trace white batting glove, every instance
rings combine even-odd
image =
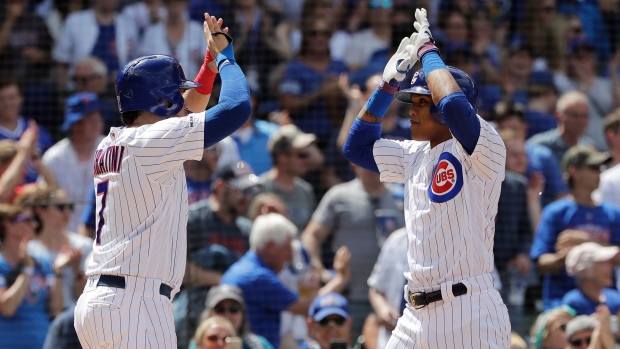
[[[431,33],[429,29],[429,23],[427,17],[427,11],[423,8],[421,9],[416,9],[415,16],[416,20],[414,23],[414,27],[419,34],[415,44],[413,42],[414,48],[414,53],[415,51],[419,60],[425,53],[434,51],[439,52],[438,48],[435,46],[435,42]]]
[[[402,38],[402,40],[395,54],[390,59],[386,65],[382,77],[385,82],[389,82],[393,79],[400,82],[404,79],[407,73],[413,66],[417,60],[415,53],[409,37]]]

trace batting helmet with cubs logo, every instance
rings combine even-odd
[[[414,72],[410,72],[408,77],[403,80],[400,90],[395,93],[395,98],[401,102],[411,104],[411,94],[431,95],[431,93],[427,83],[426,77],[423,70],[421,69]],[[448,66],[448,71],[449,70],[467,99],[477,113],[479,103],[479,92],[474,82],[468,74],[461,70],[450,66]],[[441,124],[445,124],[443,117],[438,112],[436,106],[431,106],[431,113],[434,119]],[[410,80],[410,85],[406,87],[405,83]]]
[[[151,55],[135,59],[126,64],[118,73],[116,79],[116,94],[120,113],[131,111],[142,110],[151,112],[156,115],[163,117],[176,116],[184,106],[184,99],[180,92],[181,88],[187,89],[201,86],[201,84],[186,79],[184,72],[180,64],[175,58],[165,55]]]

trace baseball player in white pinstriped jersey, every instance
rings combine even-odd
[[[173,295],[178,292],[185,270],[188,199],[183,162],[187,160],[200,160],[204,150],[229,135],[246,122],[251,112],[247,81],[235,61],[230,37],[220,30],[221,22],[205,13],[205,35],[210,53],[195,81],[187,81],[180,65],[173,57],[161,55],[144,56],[128,63],[119,73],[116,80],[117,99],[125,127],[111,129],[109,134],[98,146],[94,161],[94,180],[97,197],[97,222],[92,261],[87,267],[88,282],[75,310],[75,326],[82,346],[88,348],[176,348],[176,338],[171,308]],[[183,110],[205,110],[215,75],[218,69],[221,77],[222,87],[218,105],[208,111],[184,116]],[[184,100],[181,89],[190,89]]]
[[[393,332],[386,348],[509,348],[510,326],[507,310],[499,294],[493,287],[493,249],[495,218],[502,180],[504,176],[505,146],[493,128],[476,114],[478,103],[478,90],[467,73],[443,64],[428,27],[425,10],[417,9],[415,25],[417,31],[404,40],[385,68],[382,82],[359,114],[351,129],[343,150],[349,160],[372,171],[379,172],[383,181],[406,183],[404,204],[408,242],[408,272],[404,273],[408,281],[404,291],[408,303]],[[411,142],[380,139],[381,119],[394,98],[410,104]],[[423,68],[413,74],[406,74],[419,58]],[[398,85],[407,77],[410,87]]]

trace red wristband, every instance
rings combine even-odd
[[[214,61],[214,59],[211,55],[209,50],[207,49],[203,65],[202,65],[200,70],[195,79],[195,81],[202,84],[202,86],[196,88],[196,91],[203,95],[211,94],[212,90],[214,81],[217,74],[208,67],[208,63]]]
[[[211,62],[213,62],[215,60],[212,56],[209,50],[207,49],[204,61],[205,64]]]

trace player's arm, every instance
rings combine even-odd
[[[473,107],[469,102],[445,64],[439,55],[439,51],[435,45],[430,31],[425,9],[416,9],[414,26],[418,32],[417,38],[413,44],[425,74],[433,102],[437,107],[439,113],[444,119],[451,132],[457,140],[471,156],[480,136],[480,122]]]
[[[199,88],[189,89],[183,94],[186,109],[194,113],[205,111],[209,101],[214,81],[218,73],[217,66],[213,57],[209,49],[207,49],[202,66],[194,81],[203,84]],[[210,35],[209,27],[207,21],[208,14],[205,14],[205,21],[203,24],[203,32],[208,43],[208,32]],[[223,21],[221,18],[216,22],[221,28]],[[228,33],[228,28],[224,28],[221,32]]]
[[[401,42],[396,52],[390,59],[384,69],[382,81],[369,99],[366,104],[360,111],[350,130],[346,141],[343,147],[343,153],[346,159],[359,166],[375,173],[380,173],[373,156],[373,147],[375,142],[380,139],[381,131],[381,123],[384,116],[394,98],[394,94],[398,89],[400,83],[405,77],[407,73],[415,63],[415,57],[412,53],[413,46],[411,44],[412,38],[405,37]]]
[[[213,16],[204,21],[209,28],[206,32],[208,39],[208,47],[214,57],[222,82],[219,100],[217,105],[205,112],[204,139],[204,148],[208,148],[234,132],[248,120],[251,114],[251,105],[249,87],[245,76],[235,60],[232,42],[229,36],[221,33],[220,26]],[[219,32],[221,34],[210,34]]]

